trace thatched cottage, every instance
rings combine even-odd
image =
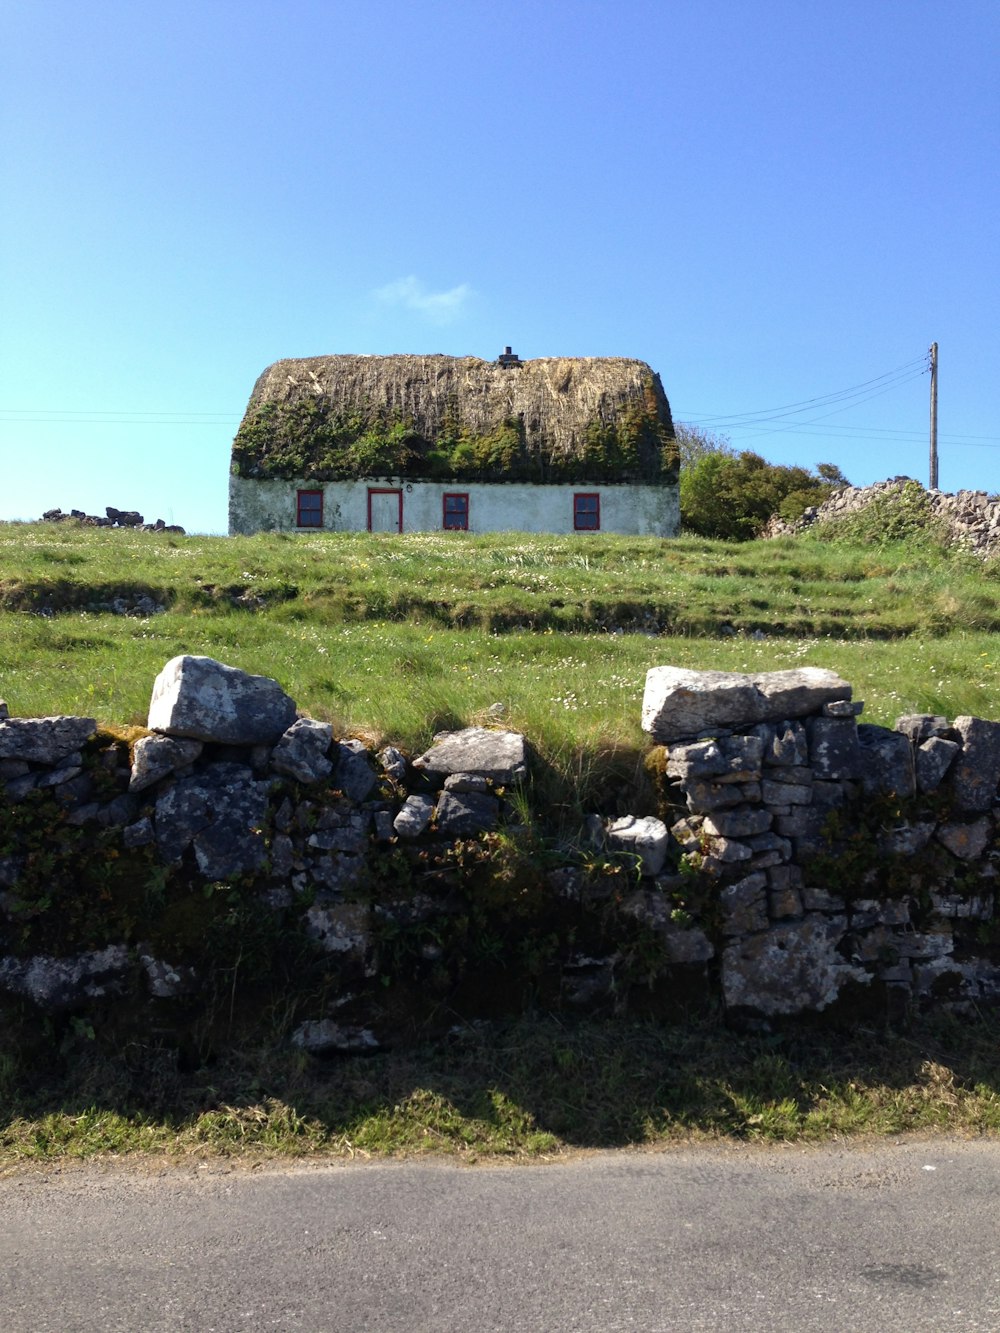
[[[541,358],[522,362],[509,348],[493,363],[475,357],[342,355],[279,361],[264,371],[255,385],[232,449],[229,531],[235,534],[271,530],[472,531],[593,532],[672,536],[679,530],[678,460],[669,405],[658,376],[642,361],[622,358]]]

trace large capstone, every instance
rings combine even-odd
[[[813,667],[754,675],[714,671],[701,672],[670,666],[652,667],[647,674],[642,713],[642,727],[660,743],[667,744],[717,730],[750,727],[760,722],[791,720],[817,712],[825,703],[851,699],[852,687],[832,671]]]
[[[479,774],[498,785],[507,785],[523,779],[527,773],[527,757],[524,737],[518,733],[472,727],[457,732],[439,733],[430,749],[412,762],[414,767],[441,779],[452,774]]]
[[[272,678],[253,675],[204,656],[184,655],[170,659],[154,682],[148,718],[149,729],[168,735],[210,742],[248,746],[275,743],[296,719],[296,704]]]

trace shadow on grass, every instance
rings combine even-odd
[[[133,1151],[371,1154],[426,1151],[530,1157],[568,1149],[602,1149],[720,1136],[777,1141],[938,1129],[975,1134],[1000,1130],[1000,1056],[989,1021],[941,1017],[900,1033],[793,1026],[778,1034],[738,1034],[711,1017],[675,1025],[614,1019],[575,1021],[542,1016],[458,1026],[444,1040],[380,1054],[319,1059],[288,1048],[237,1052],[204,1066],[160,1045],[134,1042],[113,1053],[83,1033],[64,1038],[59,1074],[8,1066],[0,1106],[0,1159]]]

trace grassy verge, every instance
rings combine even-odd
[[[905,1033],[792,1031],[765,1037],[734,1033],[717,1023],[695,1022],[679,1027],[609,1020],[570,1026],[553,1019],[526,1018],[511,1024],[473,1027],[446,1044],[371,1057],[321,1062],[296,1054],[247,1052],[223,1066],[182,1075],[167,1052],[132,1048],[113,1062],[87,1051],[76,1052],[64,1085],[16,1093],[7,1078],[0,1118],[0,1163],[113,1154],[328,1156],[444,1154],[470,1160],[484,1155],[531,1160],[583,1149],[656,1146],[727,1138],[766,1142],[808,1142],[850,1135],[893,1135],[909,1131],[990,1134],[1000,1129],[1000,1058],[990,1025],[944,1018]]]

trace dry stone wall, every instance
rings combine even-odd
[[[765,537],[792,535],[807,530],[817,524],[834,523],[861,512],[874,503],[894,502],[914,493],[925,499],[930,520],[939,525],[950,543],[984,557],[994,554],[1000,544],[1000,498],[981,491],[962,490],[954,494],[922,488],[918,482],[903,475],[862,487],[846,486],[836,491],[821,505],[807,508],[799,520],[790,523],[777,516],[772,517],[761,535]]]
[[[663,746],[667,797],[679,814],[670,831],[684,849],[680,868],[715,887],[706,899],[718,927],[720,984],[726,1009],[770,1016],[828,1009],[850,991],[856,1003],[896,1012],[937,1000],[964,1006],[994,1000],[1000,995],[1000,975],[993,937],[1000,782],[1000,724],[969,717],[903,716],[892,729],[857,723],[863,707],[834,673],[814,669],[759,675],[692,672],[666,667],[649,672],[643,724]]]
[[[37,1040],[45,1025],[74,1020],[198,1042],[200,1051],[252,1029],[281,1006],[290,1040],[310,1051],[367,1051],[455,1021],[515,1010],[528,1002],[571,1011],[594,1006],[668,1013],[721,1004],[733,1019],[763,1024],[811,1013],[882,1020],[934,1005],[977,1007],[1000,998],[1000,934],[995,925],[1000,723],[967,717],[908,716],[889,729],[858,723],[862,707],[836,673],[812,668],[753,676],[658,667],[648,674],[643,710],[658,798],[630,815],[593,811],[572,837],[556,837],[532,805],[532,749],[517,732],[477,727],[443,734],[419,757],[335,737],[329,725],[301,715],[278,683],[199,656],[169,662],[154,684],[147,732],[129,743],[86,718],[10,718],[0,703],[0,1000],[6,1041]]]

